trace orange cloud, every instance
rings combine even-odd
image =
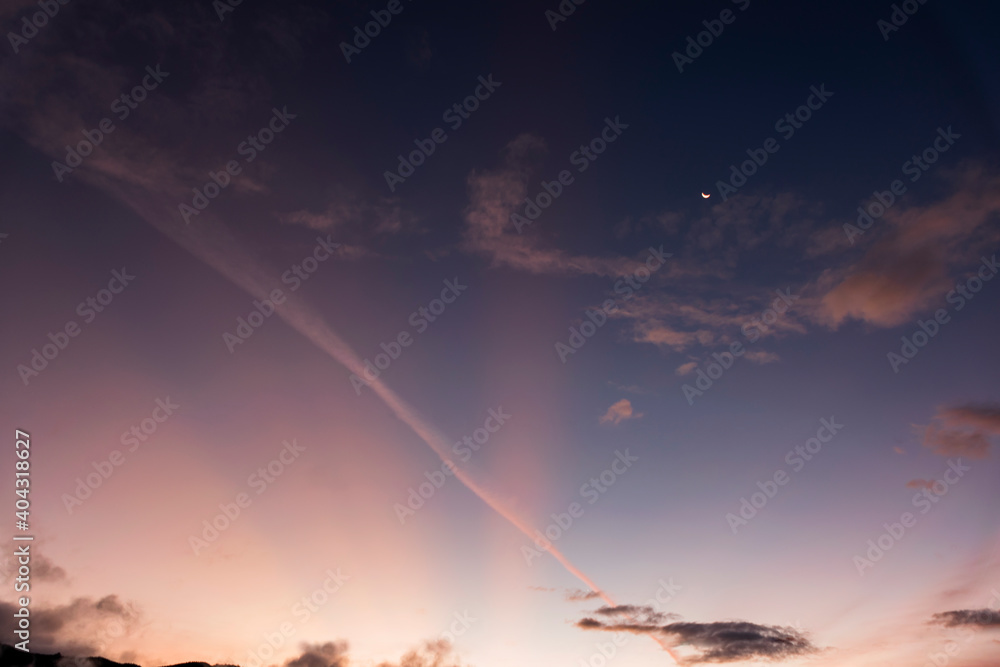
[[[905,323],[940,299],[955,284],[957,268],[976,258],[981,250],[994,248],[1000,240],[995,229],[991,231],[987,224],[1000,210],[1000,177],[973,167],[949,175],[956,190],[951,196],[933,205],[890,209],[879,222],[886,230],[859,261],[838,274],[835,285],[819,299],[818,319],[835,329],[848,320],[855,319],[880,327],[889,327]]]
[[[923,428],[923,445],[934,452],[943,456],[964,456],[975,459],[983,459],[988,457],[992,443],[991,437],[1000,436],[1000,405],[968,405],[938,410],[934,418],[940,425],[931,424]]]
[[[608,408],[606,412],[599,420],[600,424],[611,423],[616,425],[625,420],[632,419],[636,419],[642,417],[643,413],[635,413],[629,399],[621,399]]]
[[[698,365],[698,361],[690,361],[678,367],[675,372],[678,376],[683,376],[688,374],[696,369]]]

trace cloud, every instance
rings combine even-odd
[[[588,630],[624,631],[639,634],[651,634],[662,644],[663,638],[659,632],[663,623],[681,618],[675,614],[660,612],[650,605],[626,605],[602,606],[592,613],[602,618],[585,617],[576,623],[577,627]]]
[[[600,594],[595,591],[589,591],[577,589],[566,591],[566,599],[573,602],[582,601],[586,601],[599,598]]]
[[[624,275],[636,269],[636,261],[622,257],[592,257],[571,254],[561,250],[542,248],[529,227],[522,228],[522,233],[518,233],[510,219],[511,214],[517,211],[528,195],[527,184],[530,177],[536,172],[547,149],[543,138],[527,133],[519,135],[503,148],[501,165],[493,170],[473,171],[467,178],[469,203],[463,214],[467,225],[464,237],[464,248],[469,252],[490,256],[493,266],[504,266],[532,273],[571,273],[587,275],[615,276]]]
[[[57,581],[64,581],[66,578],[66,573],[64,569],[54,564],[51,560],[40,554],[32,554],[32,575],[37,580],[54,582]]]
[[[906,483],[906,488],[921,489],[931,489],[934,485],[936,483],[935,480],[918,479],[914,479]]]
[[[986,628],[1000,628],[1000,611],[988,608],[970,610],[958,610],[939,613],[934,615],[932,622],[948,627],[963,626],[970,626]]]
[[[421,648],[409,652],[402,656],[401,660],[397,663],[384,662],[379,664],[378,667],[461,667],[461,665],[453,655],[453,648],[449,641],[443,640],[427,641]],[[340,667],[339,663],[323,667]]]
[[[813,653],[817,650],[803,634],[793,628],[777,626],[767,626],[741,621],[706,623],[675,623],[665,626],[664,630],[679,640],[703,651],[701,655],[689,661],[693,663],[706,662],[728,662],[754,659],[781,660]]]
[[[656,611],[654,607],[649,605],[635,605],[623,604],[625,605],[605,606],[598,608],[594,613],[601,616],[614,618],[618,621],[625,619],[632,623],[649,625],[659,623],[678,618],[678,615]]]
[[[963,456],[974,459],[983,459],[988,457],[992,444],[991,437],[1000,436],[1000,405],[972,404],[938,410],[933,419],[938,423],[922,427],[923,445],[935,453],[944,456]]]
[[[707,351],[743,339],[739,332],[750,323],[761,338],[807,333],[807,322],[835,329],[852,319],[883,328],[911,321],[924,309],[943,302],[945,294],[955,285],[963,268],[978,262],[982,252],[992,253],[1000,242],[1000,227],[988,224],[1000,211],[1000,174],[975,165],[942,173],[949,194],[936,202],[906,207],[898,202],[852,249],[837,221],[821,217],[822,209],[788,193],[736,197],[712,207],[709,214],[692,215],[679,211],[668,211],[629,223],[628,229],[652,227],[678,239],[669,274],[670,292],[648,287],[620,305],[614,316],[629,321],[632,340],[687,354],[699,347]],[[788,288],[799,298],[765,330],[752,322],[773,304],[774,288]],[[768,284],[755,284],[753,272],[745,270],[749,251],[755,261],[777,269],[768,272]],[[771,363],[779,359],[775,353],[755,349],[746,356],[757,363]],[[809,259],[809,270],[799,270],[803,259]]]
[[[713,287],[707,288],[703,280],[688,280],[681,275],[670,280],[677,283],[678,289],[667,292],[651,290],[633,294],[630,300],[622,300],[612,316],[630,322],[632,339],[636,342],[650,343],[680,353],[696,347],[708,349],[715,346],[728,345],[736,341],[747,342],[746,335],[755,334],[755,340],[770,337],[780,338],[792,333],[804,334],[807,330],[795,314],[800,302],[795,298],[790,306],[779,304],[784,311],[772,322],[764,326],[760,315],[780,300],[773,287],[759,288],[732,284],[721,290]],[[797,296],[792,288],[786,287],[781,292]],[[770,353],[754,351],[760,359]],[[774,361],[775,357],[758,362]],[[749,333],[743,333],[746,326]]]
[[[278,215],[281,223],[302,225],[314,230],[343,233],[349,229],[359,232],[363,230],[379,234],[392,234],[404,231],[413,231],[417,220],[415,216],[402,208],[395,198],[379,197],[372,201],[365,200],[358,195],[356,190],[340,185],[334,186],[330,202],[323,212],[315,213],[309,210],[299,210]]]
[[[941,171],[951,194],[936,203],[906,207],[898,202],[868,234],[866,250],[860,255],[844,241],[843,230],[836,220],[821,219],[822,208],[789,193],[738,196],[712,206],[710,212],[666,211],[613,225],[612,237],[654,232],[674,237],[672,262],[657,274],[658,282],[671,284],[669,293],[651,282],[625,299],[619,297],[615,317],[625,322],[631,340],[678,352],[715,348],[743,339],[739,332],[773,304],[775,272],[770,272],[767,285],[756,285],[744,270],[746,254],[752,251],[756,260],[780,268],[779,279],[800,298],[772,324],[754,329],[761,338],[807,333],[807,322],[835,328],[853,319],[884,328],[910,321],[922,310],[939,301],[955,284],[959,269],[978,259],[980,251],[1000,241],[1000,234],[987,224],[1000,210],[1000,176],[974,165],[950,172]],[[612,276],[629,271],[628,262],[616,257],[586,257],[544,247],[534,224],[516,231],[509,215],[520,210],[546,148],[542,139],[533,135],[521,135],[506,147],[502,164],[494,169],[474,172],[468,177],[469,204],[466,210],[465,249],[489,256],[494,264],[535,273],[570,273]],[[755,349],[746,357],[759,365],[780,360],[776,353]],[[799,268],[803,257],[811,261],[807,272]]]
[[[54,583],[67,581],[67,575],[64,569],[56,565],[49,559],[42,554],[33,551],[31,557],[32,576],[34,581]],[[18,566],[17,559],[14,553],[0,554],[0,582],[12,581]]]
[[[109,595],[97,600],[83,597],[77,598],[65,605],[41,607],[35,603],[31,610],[31,635],[32,649],[44,653],[60,652],[71,655],[93,655],[102,650],[105,644],[125,635],[137,627],[140,620],[140,612],[132,603],[123,603],[116,595]],[[14,637],[14,604],[0,601],[0,632],[5,637]]]
[[[946,263],[939,248],[928,246],[898,254],[894,248],[880,248],[872,251],[866,259],[838,285],[828,292],[822,299],[822,311],[831,327],[836,328],[848,319],[856,319],[881,327],[891,327],[910,321],[916,313],[924,309],[937,297],[943,295],[951,283]]]
[[[730,621],[706,623],[676,622],[660,625],[662,619],[671,615],[656,613],[650,608],[623,605],[615,608],[602,607],[598,614],[622,617],[632,614],[633,618],[616,618],[610,621],[600,620],[590,617],[582,619],[575,624],[581,629],[646,634],[669,638],[678,646],[686,645],[696,650],[697,654],[684,659],[684,664],[714,663],[755,660],[784,660],[813,653],[818,650],[802,632],[792,627],[761,625],[744,621]]]
[[[937,417],[949,426],[977,428],[991,433],[995,435],[1000,434],[1000,405],[979,404],[952,408],[939,411]]]
[[[303,652],[298,656],[285,662],[283,667],[347,667],[349,663],[347,655],[348,647],[347,642],[339,641],[337,642],[328,642],[321,644],[310,644],[306,643],[302,645]]]
[[[170,220],[182,224],[177,204],[192,201],[192,187],[205,185],[208,170],[215,172],[235,156],[242,132],[255,130],[268,121],[272,109],[288,102],[275,96],[275,73],[283,76],[302,62],[306,52],[301,45],[329,23],[328,9],[318,9],[306,3],[286,2],[280,8],[254,7],[255,58],[247,58],[238,43],[247,36],[235,31],[233,21],[219,22],[211,3],[163,5],[153,10],[136,9],[134,4],[95,0],[87,12],[59,24],[59,42],[31,44],[38,57],[0,60],[0,85],[5,101],[1,124],[54,161],[65,162],[66,144],[76,145],[101,112],[111,117],[108,103],[143,78],[145,64],[160,63],[166,75],[162,84],[152,91],[138,112],[114,122],[115,130],[65,180],[82,182],[101,188],[121,200],[158,197],[169,205]],[[271,149],[252,162],[240,160],[242,172],[231,180],[219,202],[191,219],[191,225],[219,224],[216,215],[243,206],[242,215],[267,217],[274,210],[280,222],[352,237],[339,239],[344,256],[360,256],[376,236],[412,231],[417,220],[394,199],[369,193],[358,184],[365,178],[353,164],[331,158],[313,170],[317,177],[336,182],[328,204],[304,208],[270,190],[280,169],[295,169]],[[149,60],[136,62],[132,41],[141,40]],[[94,35],[102,35],[100,51],[92,49]],[[300,115],[293,105],[288,114]]]
[[[749,350],[744,355],[747,360],[753,363],[762,365],[775,362],[780,361],[780,356],[775,353],[763,350]]]
[[[616,425],[625,420],[633,419],[637,419],[643,416],[643,414],[634,412],[631,403],[628,399],[621,399],[609,407],[605,414],[600,417],[599,421],[601,424],[610,423]]]
[[[964,456],[974,459],[984,459],[988,457],[991,443],[982,432],[962,432],[954,430],[941,429],[932,425],[925,427],[923,445],[940,456]]]
[[[681,376],[687,375],[696,369],[698,365],[698,361],[691,361],[681,365],[676,368],[675,373],[676,375]]]
[[[940,300],[956,284],[958,268],[977,259],[984,248],[994,248],[999,236],[988,224],[1000,211],[1000,176],[988,173],[978,166],[943,173],[953,193],[944,200],[930,205],[905,208],[897,203],[877,223],[882,234],[855,264],[828,275],[833,284],[820,299],[817,317],[821,322],[834,329],[852,318],[879,327],[891,327],[908,322]]]

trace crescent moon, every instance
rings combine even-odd
[[[701,193],[701,196],[706,199],[710,197],[711,195],[709,194]]]

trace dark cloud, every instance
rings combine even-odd
[[[990,627],[1000,627],[1000,611],[987,608],[981,609],[969,610],[956,610],[935,614],[933,618],[933,622],[949,627],[961,626]]]
[[[56,582],[57,581],[62,581],[66,579],[66,573],[64,569],[54,564],[51,560],[40,554],[33,554],[31,562],[32,575],[36,580]]]
[[[125,635],[135,628],[140,619],[140,613],[134,604],[123,602],[113,594],[97,600],[90,598],[77,598],[65,605],[45,607],[32,606],[31,645],[36,651],[52,653],[58,652],[70,655],[95,655],[115,639]],[[17,607],[13,604],[0,601],[0,633],[4,637],[14,637],[14,619],[13,614]]]
[[[648,625],[662,623],[679,617],[674,614],[665,613],[656,611],[652,606],[644,605],[618,605],[616,606],[604,606],[598,609],[593,613],[606,617],[610,617],[619,621],[626,620],[633,624]]]
[[[698,654],[685,660],[686,664],[751,660],[783,660],[816,652],[816,648],[802,632],[790,627],[761,625],[744,621],[730,621],[707,623],[679,622],[661,624],[655,619],[672,616],[653,612],[651,608],[628,605],[623,605],[616,607],[604,607],[595,612],[604,616],[622,617],[629,616],[634,618],[608,621],[585,618],[576,623],[580,629],[652,635],[668,639],[677,645],[687,645],[698,650]],[[635,616],[642,616],[643,620],[636,620]]]
[[[570,590],[566,592],[566,599],[573,602],[582,601],[586,601],[600,597],[598,592],[592,591],[588,591],[577,589],[574,590]]]
[[[777,626],[767,626],[741,621],[729,621],[709,623],[673,623],[663,628],[666,633],[672,635],[682,643],[688,643],[704,652],[691,662],[726,662],[755,659],[782,660],[814,652],[816,648],[803,634],[793,628]]]
[[[50,559],[32,550],[31,559],[31,574],[33,582],[61,582],[66,580],[67,576],[64,569],[54,564]],[[0,556],[0,582],[12,582],[18,567],[17,558],[11,553]]]
[[[427,641],[421,648],[407,653],[397,663],[382,662],[377,667],[461,667],[461,663],[453,655],[452,645],[446,640]],[[340,667],[336,664],[329,667]]]
[[[348,663],[347,651],[348,647],[346,642],[341,641],[337,642],[328,642],[321,644],[306,644],[302,645],[303,653],[297,657],[285,662],[285,667],[347,667]]]

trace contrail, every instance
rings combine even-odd
[[[150,224],[255,298],[265,300],[278,283],[272,272],[262,269],[262,263],[242,246],[221,222],[213,226],[206,215],[200,215],[196,226],[185,225],[176,220],[164,220],[163,209],[170,210],[175,204],[164,197],[156,204],[147,191],[99,178],[103,186],[116,194]],[[275,314],[352,373],[364,378],[364,364],[351,347],[329,327],[318,312],[294,293],[285,292],[286,302],[275,308]],[[412,407],[378,378],[369,385],[393,413],[433,450],[442,461],[449,461],[449,441]],[[490,507],[530,539],[534,539],[531,526],[523,520],[452,462],[456,478]],[[610,606],[617,606],[616,602],[552,544],[546,550],[570,573],[598,595]],[[680,661],[670,647],[661,637],[652,636],[675,661]]]

